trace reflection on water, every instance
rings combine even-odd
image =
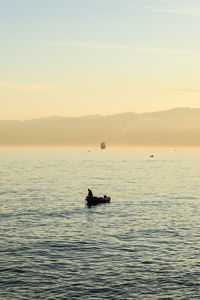
[[[196,150],[115,150],[75,149],[10,149],[0,149],[0,197],[1,201],[0,222],[1,243],[0,262],[0,298],[5,299],[155,299],[200,299],[200,261],[199,257],[200,241],[200,224],[199,220],[200,210],[200,152]],[[112,199],[110,204],[97,206],[88,209],[84,202],[88,187],[97,195],[110,195]],[[153,152],[154,158],[149,157]]]

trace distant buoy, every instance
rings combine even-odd
[[[105,149],[106,147],[106,145],[103,141],[100,146],[102,148],[100,149]]]

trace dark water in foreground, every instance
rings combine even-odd
[[[40,149],[0,149],[0,299],[196,299],[200,298],[200,151],[184,150],[154,150],[155,158],[150,158],[151,150],[98,150]],[[112,197],[112,203],[90,208],[85,207],[84,199],[89,186],[98,195],[106,194]]]

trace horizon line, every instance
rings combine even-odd
[[[141,115],[142,114],[149,114],[163,112],[171,111],[176,110],[187,110],[185,109],[191,110],[200,109],[200,107],[193,107],[185,106],[183,107],[175,107],[166,109],[149,111],[138,112],[130,111],[126,111],[117,113],[105,114],[99,114],[95,113],[91,114],[75,116],[55,115],[40,116],[36,117],[31,117],[27,119],[0,119],[0,123],[2,121],[28,121],[40,119],[57,118],[77,118],[75,119],[82,118],[103,117],[107,117],[116,115],[129,114]]]

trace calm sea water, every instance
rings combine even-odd
[[[0,148],[0,299],[187,299],[200,299],[200,150],[146,150],[52,149],[40,149]],[[90,187],[95,195],[111,195],[111,203],[88,208],[84,201],[87,191]],[[151,153],[154,157],[150,158]]]

